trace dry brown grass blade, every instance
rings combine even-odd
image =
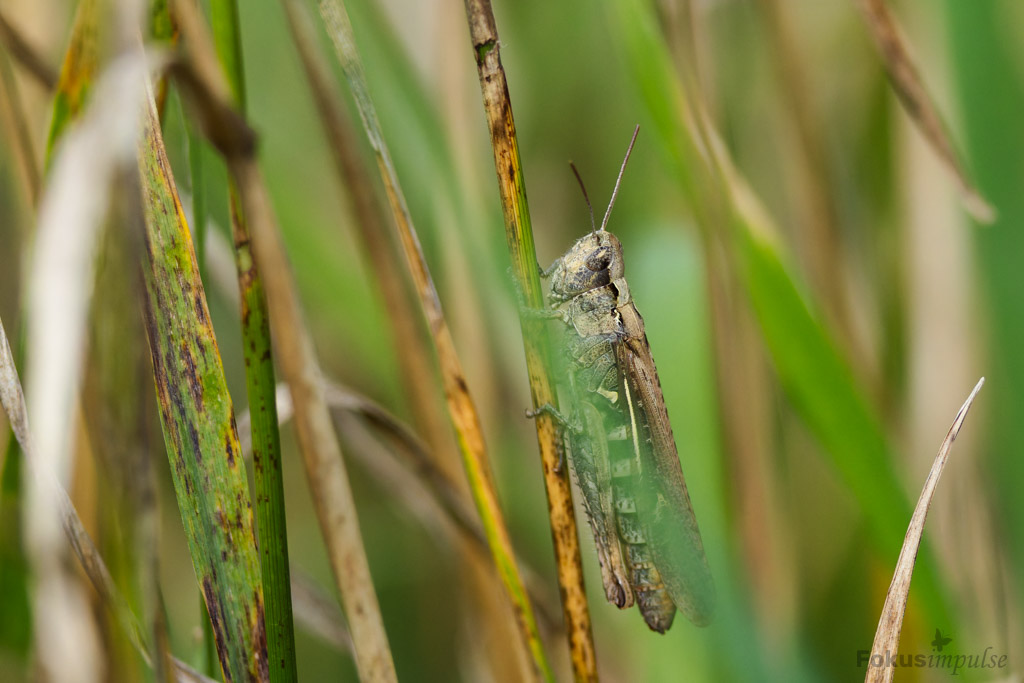
[[[39,167],[23,102],[19,89],[6,54],[0,54],[0,114],[8,141],[13,148],[15,159],[26,195],[27,205],[34,208],[38,205],[41,180]]]
[[[0,12],[0,43],[26,70],[40,85],[48,91],[52,91],[56,86],[58,78],[57,72],[8,20],[4,14]]]
[[[433,508],[433,516],[442,515],[470,538],[478,548],[487,551],[486,537],[475,511],[460,493],[455,482],[436,466],[436,457],[430,454],[429,447],[393,415],[369,398],[335,384],[327,384],[327,399],[337,418],[349,414],[358,416],[381,431],[395,446],[385,452],[396,455],[404,461],[398,471],[386,463],[375,453],[363,451],[356,455],[367,469],[376,477],[387,483],[386,488],[405,504],[423,508],[420,502],[425,495],[436,502],[440,509]]]
[[[896,667],[884,665],[885,661],[896,654],[913,571],[927,516],[938,482],[946,463],[953,444],[975,399],[985,380],[981,378],[959,410],[937,454],[914,510],[880,617],[873,644],[864,683],[889,683],[893,678]],[[883,665],[876,666],[870,662],[880,656]]]
[[[543,307],[536,256],[508,87],[500,57],[500,45],[495,21],[489,0],[466,0],[465,4],[472,45],[475,54],[484,107],[490,132],[505,222],[506,236],[515,275],[525,306],[536,309]],[[569,481],[559,463],[563,460],[562,444],[557,425],[548,416],[542,415],[535,420],[548,504],[548,509],[566,629],[574,675],[577,680],[597,680],[597,667],[589,611],[584,587],[581,557]],[[546,363],[545,332],[542,322],[521,316],[521,322],[528,374],[534,407],[557,404]]]
[[[990,223],[996,219],[996,211],[981,195],[969,177],[962,160],[957,153],[946,127],[925,87],[895,18],[884,0],[855,0],[864,17],[871,36],[879,50],[895,93],[909,116],[927,140],[936,153],[953,174],[960,188],[965,209],[979,222]]]
[[[349,480],[322,387],[321,374],[267,188],[255,159],[252,132],[229,104],[228,92],[204,24],[192,3],[179,1],[174,4],[194,65],[178,65],[174,73],[197,112],[204,132],[227,160],[230,173],[237,186],[245,215],[249,218],[255,261],[264,277],[272,332],[278,360],[295,402],[298,440],[333,574],[342,597],[355,648],[357,669],[363,681],[395,681],[396,673],[372,581]]]
[[[327,400],[334,410],[356,414],[376,427],[395,444],[394,453],[404,461],[396,468],[388,466],[382,459],[367,451],[361,451],[354,454],[370,472],[382,480],[393,481],[398,498],[404,502],[416,498],[429,498],[431,504],[427,508],[434,517],[443,517],[468,539],[479,553],[488,554],[488,545],[486,535],[478,517],[455,481],[437,466],[437,456],[430,454],[429,449],[405,424],[379,404],[365,396],[336,384],[327,384]],[[522,573],[524,584],[542,624],[548,633],[559,627],[558,614],[551,609],[558,597],[553,595],[537,570],[520,556],[516,556],[516,563]]]

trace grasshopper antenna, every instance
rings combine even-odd
[[[590,219],[592,228],[592,232],[596,232],[596,226],[593,208],[585,187],[584,183],[576,167],[571,160],[569,164],[578,182],[587,205],[590,213]]]
[[[609,219],[611,211],[616,199],[625,168],[635,143],[636,138],[640,129],[638,124],[635,129],[624,159],[608,206],[600,228],[603,232]]]

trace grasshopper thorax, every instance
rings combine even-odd
[[[550,295],[552,300],[556,302],[566,301],[585,292],[608,285],[613,281],[623,277],[624,267],[621,244],[614,235],[604,230],[597,230],[588,233],[579,239],[560,259],[551,277]]]

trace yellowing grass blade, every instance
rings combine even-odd
[[[69,43],[61,68],[54,100],[53,112],[47,139],[45,157],[48,165],[54,151],[54,147],[68,125],[78,114],[84,105],[95,78],[98,67],[99,0],[82,0],[77,9]]]
[[[190,236],[167,161],[153,99],[149,100],[139,158],[145,219],[145,313],[162,426],[177,498],[194,566],[213,628],[221,667],[227,681],[268,680],[263,598],[250,499],[229,395]]]

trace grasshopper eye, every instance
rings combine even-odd
[[[606,270],[612,262],[612,252],[610,248],[603,246],[589,254],[584,263],[587,269],[594,272]]]

